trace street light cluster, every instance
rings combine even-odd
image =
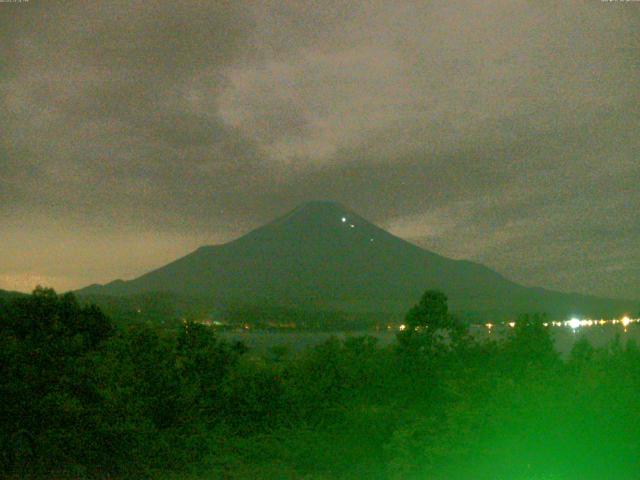
[[[614,325],[621,324],[625,329],[630,325],[634,323],[640,323],[640,318],[633,319],[627,316],[625,316],[620,319],[607,319],[609,320],[601,319],[597,320],[591,319],[581,319],[574,317],[569,320],[563,321],[558,321],[544,322],[543,327],[569,327],[573,330],[583,327]],[[496,326],[492,323],[486,323],[485,326],[489,332]],[[502,324],[514,329],[517,322],[513,322],[504,323]]]

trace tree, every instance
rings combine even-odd
[[[533,315],[522,315],[517,319],[515,328],[512,331],[505,346],[509,364],[513,368],[519,370],[535,367],[548,367],[558,363],[560,359],[558,353],[556,352],[549,328],[545,327],[546,319],[544,315],[535,314]]]
[[[89,364],[89,358],[103,347],[114,331],[109,319],[95,306],[81,306],[72,294],[58,295],[52,290],[39,287],[31,295],[17,297],[9,302],[0,313],[0,427],[0,434],[12,440],[4,446],[4,457],[10,459],[3,468],[8,469],[21,467],[33,469],[55,470],[87,455],[91,444],[91,432],[85,427],[93,423],[100,400]]]
[[[443,292],[436,290],[426,290],[419,302],[411,308],[405,317],[404,328],[398,335],[398,340],[402,348],[425,351],[437,346],[443,346],[447,343],[455,342],[464,334],[465,328],[449,313],[447,296]]]
[[[420,300],[408,313],[405,319],[408,330],[414,330],[418,328],[431,328],[432,330],[446,326],[449,318],[447,299],[446,295],[442,292],[437,290],[427,290],[422,296]]]

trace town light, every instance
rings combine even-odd
[[[580,327],[581,324],[580,320],[574,317],[570,321],[569,319],[568,325],[574,330],[575,330]]]

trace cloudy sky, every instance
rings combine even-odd
[[[225,242],[309,199],[335,199],[403,238],[447,256],[477,260],[524,284],[619,297],[640,297],[640,2],[516,0],[434,1],[308,1],[30,0],[25,3],[0,3],[0,289],[29,290],[39,283],[65,290],[114,279],[134,277],[203,245]]]

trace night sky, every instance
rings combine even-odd
[[[616,297],[640,298],[640,2],[514,0],[405,2],[279,1],[75,1],[31,0],[27,3],[0,3],[0,288],[27,291],[39,283],[64,290],[142,274],[202,245],[225,242],[311,199],[336,200],[403,238],[447,256],[477,260],[523,284]]]

